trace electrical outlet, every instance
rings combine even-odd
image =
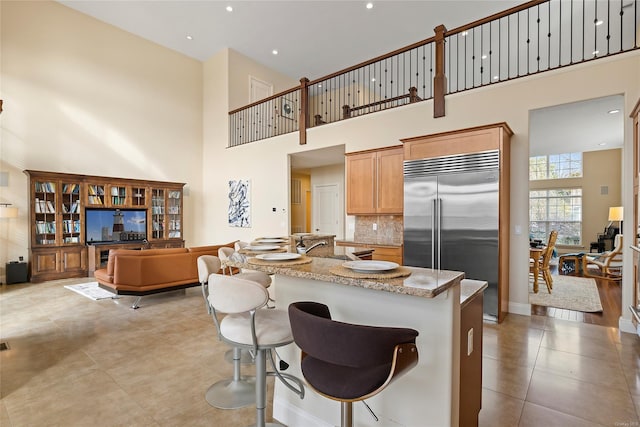
[[[373,229],[373,231],[377,231],[377,223],[373,223],[372,227]]]

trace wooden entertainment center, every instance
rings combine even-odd
[[[183,183],[129,179],[26,170],[29,180],[30,226],[30,281],[34,282],[73,277],[85,277],[106,264],[109,250],[121,248],[133,249],[183,247]],[[113,228],[103,227],[100,242],[87,241],[85,220],[87,209],[111,209],[115,214]],[[134,209],[145,214],[145,230],[126,230],[127,225],[121,222],[121,214]],[[112,239],[116,232],[120,237],[116,241],[104,242]]]

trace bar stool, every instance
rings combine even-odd
[[[233,363],[233,376],[232,378],[219,381],[210,386],[205,395],[205,399],[211,406],[222,409],[235,409],[244,407],[255,403],[255,377],[241,375],[241,366],[247,359],[243,360],[243,355],[239,347],[234,347],[225,354],[225,358]],[[203,295],[208,313],[212,315],[215,323],[219,338],[221,338],[221,333],[218,320],[208,300],[209,295],[208,288],[208,280],[210,275],[218,272],[221,268],[221,263],[218,257],[210,255],[203,255],[197,258],[198,273]],[[248,361],[252,364],[252,359],[249,357]]]
[[[241,274],[243,278],[261,283],[265,288],[269,288],[272,283],[272,279],[270,275],[261,271],[241,268]],[[223,264],[222,271],[225,274],[233,275],[233,268],[226,263],[234,254],[237,251],[228,247],[221,247],[218,251],[218,256]],[[268,302],[273,303],[267,307],[273,309],[275,301],[270,298]]]
[[[392,382],[414,367],[418,361],[418,354],[415,342],[418,332],[412,329],[402,328],[366,326],[340,322],[332,320],[329,308],[324,304],[313,302],[297,302],[291,304],[288,309],[292,331],[295,342],[302,350],[301,365],[302,372],[309,385],[322,396],[341,402],[341,427],[353,427],[352,405],[354,401],[362,401],[379,393]],[[365,403],[370,412],[377,418]]]
[[[276,368],[271,351],[276,348],[287,345],[293,342],[288,316],[286,311],[275,309],[259,310],[267,304],[269,297],[267,289],[258,283],[235,276],[228,276],[217,274],[210,274],[208,281],[208,300],[212,310],[212,315],[219,329],[221,339],[235,348],[239,348],[250,351],[255,355],[256,377],[255,399],[256,403],[256,426],[260,427],[280,425],[275,423],[266,423],[266,375],[274,375],[287,387],[302,398],[304,397],[304,388],[302,382],[292,375],[281,373]],[[267,371],[266,362],[268,356],[274,369],[271,373]],[[228,314],[217,324],[217,312]]]

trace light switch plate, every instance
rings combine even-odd
[[[472,354],[473,350],[473,328],[470,328],[468,332],[467,352],[467,356],[469,356]]]

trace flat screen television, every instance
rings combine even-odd
[[[86,244],[128,241],[141,241],[146,239],[146,213],[146,209],[107,209],[103,208],[93,209],[87,208],[85,211],[85,240]]]

